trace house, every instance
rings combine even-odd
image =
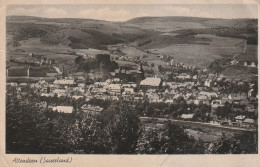
[[[201,95],[203,95],[209,97],[210,98],[214,97],[218,97],[217,93],[215,92],[208,92],[202,91],[198,94]]]
[[[86,113],[95,114],[100,114],[101,112],[102,110],[103,112],[103,108],[99,107],[100,106],[96,106],[88,105],[84,104],[81,108],[82,111]]]
[[[52,93],[41,93],[40,96],[41,96],[44,97],[42,96],[49,97],[53,97],[55,95]]]
[[[135,93],[134,88],[124,88],[124,93],[127,94],[134,94]]]
[[[171,99],[167,99],[166,101],[165,99],[165,103],[170,104],[171,104],[175,102]]]
[[[57,111],[61,113],[72,113],[74,111],[73,106],[56,106],[58,107],[53,107],[52,111],[53,109],[53,111]]]
[[[78,96],[74,95],[73,97],[72,95],[72,98],[78,100],[80,98],[85,98],[82,96]]]
[[[146,94],[148,99],[149,99],[150,102],[162,102],[162,100],[158,94],[154,93],[148,93]]]
[[[143,101],[143,97],[141,96],[136,96],[135,98],[134,96],[134,101],[137,102]]]
[[[245,61],[244,64],[244,66],[248,66],[250,64],[249,61]]]
[[[225,105],[221,103],[223,102],[220,100],[212,100],[211,104],[212,110],[214,110],[218,108],[218,107],[222,107]]]
[[[109,85],[108,86],[108,92],[112,95],[120,95],[121,93],[122,88],[121,90],[121,84],[111,84]]]
[[[161,87],[162,83],[162,82],[161,78],[152,77],[148,77],[140,82],[140,87],[143,89],[159,89]]]
[[[18,85],[22,86],[27,86],[27,84],[25,83],[22,83]]]
[[[78,87],[85,88],[86,84],[85,86],[85,83],[78,83]]]
[[[246,127],[254,127],[255,121],[253,119],[247,118],[243,121],[243,125]]]
[[[18,84],[14,82],[10,82],[12,83],[8,83],[5,85],[16,87],[18,86]]]
[[[92,87],[91,92],[96,93],[106,93],[108,91],[104,88],[93,88]]]
[[[138,85],[132,82],[128,82],[130,83],[122,84],[122,88],[136,88],[137,86]]]
[[[186,73],[183,73],[178,76],[176,77],[179,79],[190,79],[192,77]]]
[[[217,79],[217,81],[220,81],[225,79],[226,78],[224,74],[220,74]]]
[[[208,80],[206,80],[204,84],[206,87],[211,87],[211,84],[212,80],[210,79]]]
[[[245,61],[244,64],[244,66],[251,67],[257,67],[257,63],[255,62]]]
[[[252,63],[248,66],[251,67],[257,67],[257,64],[254,62],[250,62]]]
[[[180,118],[184,120],[192,120],[194,116],[194,114],[182,114]]]
[[[203,72],[207,72],[208,70],[209,69],[205,68],[204,67]]]
[[[29,57],[33,57],[33,53],[29,53]]]
[[[95,82],[94,85],[96,87],[100,87],[107,86],[109,84],[106,82]]]
[[[256,97],[257,93],[258,92],[253,89],[250,89],[248,92],[248,97]]]
[[[197,98],[197,100],[207,100],[209,98],[205,95],[198,95]]]
[[[194,75],[192,78],[194,79],[192,80],[197,80],[198,79],[198,75]]]
[[[119,99],[119,97],[117,96],[110,96],[109,99],[114,101],[118,101]]]
[[[229,99],[233,101],[240,101],[244,99],[247,99],[247,95],[245,93],[237,94],[233,93],[235,94],[231,94],[228,96],[228,100]]]
[[[66,86],[75,86],[76,84],[74,80],[72,79],[61,79],[59,80],[55,80],[53,83],[57,85]]]
[[[66,90],[64,89],[54,89],[53,92],[54,93],[58,94],[62,93],[66,93]]]
[[[245,120],[245,116],[241,115],[235,117],[236,122],[241,123]]]
[[[63,97],[61,96],[65,97],[68,95],[65,93],[58,93],[57,96],[59,97]]]

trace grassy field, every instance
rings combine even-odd
[[[210,39],[210,42],[206,42],[208,43],[208,45],[190,44],[175,44],[167,47],[150,49],[151,52],[157,54],[163,54],[171,56],[174,60],[174,61],[179,63],[182,62],[186,64],[194,65],[198,67],[202,67],[203,68],[208,66],[209,64],[217,59],[224,58],[231,58],[236,54],[240,53],[241,49],[235,46],[239,43],[244,41],[241,39],[230,38],[220,37],[215,36],[206,34],[200,34],[199,37],[206,38]],[[247,48],[251,50],[251,47]]]
[[[135,58],[138,57],[145,55],[149,55],[148,54],[134,47],[125,47],[127,48],[123,48],[122,51],[122,52],[126,54],[126,56],[133,57]]]
[[[187,29],[193,29],[204,28],[208,28],[208,27],[200,23],[188,22],[182,22],[174,21],[176,22],[169,21],[165,22],[155,21],[150,21],[152,22],[147,22],[132,24],[127,24],[130,26],[138,27],[143,29],[147,29],[149,30],[151,29],[156,31],[165,32],[169,32],[178,30]]]
[[[7,61],[11,56],[16,59],[25,60],[31,60],[26,56],[31,53],[55,59],[57,64],[65,64],[69,66],[73,65],[74,55],[68,51],[74,51],[80,54],[84,54],[88,57],[92,57],[97,54],[104,53],[109,53],[106,49],[108,45],[112,45],[120,43],[124,43],[130,46],[122,49],[123,54],[133,58],[148,55],[148,57],[143,59],[148,65],[155,64],[154,71],[158,65],[166,66],[166,63],[156,56],[161,55],[168,55],[172,57],[175,62],[188,64],[203,68],[208,66],[212,62],[221,59],[222,62],[230,62],[235,54],[239,54],[243,49],[237,45],[247,39],[247,47],[246,54],[238,56],[241,61],[257,61],[257,31],[256,33],[257,20],[253,19],[214,19],[187,17],[145,17],[132,19],[128,21],[120,23],[87,19],[54,19],[31,17],[22,16],[18,17],[7,17]],[[239,69],[239,66],[227,66],[226,73],[231,73],[245,75],[249,72],[250,76],[252,71],[243,68]],[[120,56],[112,53],[111,57]],[[127,62],[120,62],[122,64],[132,64]],[[151,53],[145,53],[149,49]],[[13,43],[18,45],[14,47]]]

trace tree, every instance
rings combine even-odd
[[[158,68],[159,72],[162,72],[163,70],[163,69],[162,65],[159,65]]]
[[[84,62],[84,58],[81,56],[77,56],[75,59],[75,64],[79,64],[83,62]]]
[[[237,135],[230,137],[225,137],[227,136],[223,133],[220,139],[215,143],[211,143],[207,149],[206,149],[205,153],[210,154],[248,154],[257,153],[257,139],[256,134],[247,134]]]
[[[7,152],[14,153],[44,153],[44,148],[42,144],[41,144],[43,140],[45,139],[41,137],[47,137],[41,134],[46,134],[46,130],[44,124],[47,120],[43,113],[37,108],[31,106],[25,105],[21,105],[18,103],[15,104],[7,108],[7,132],[6,136],[7,142]]]
[[[125,102],[120,102],[108,108],[109,109],[105,112],[109,112],[111,111],[116,112],[113,118],[104,129],[107,140],[107,141],[106,145],[110,148],[110,153],[115,153],[124,154],[135,153],[136,144],[139,136],[139,122],[138,113],[136,109]]]
[[[89,154],[98,153],[106,153],[106,149],[104,149],[103,143],[103,139],[101,131],[99,122],[97,120],[94,115],[79,115],[75,123],[70,128],[68,135],[68,142],[74,153],[85,153]]]
[[[144,130],[139,139],[138,142],[136,150],[137,153],[146,154],[176,154],[199,153],[203,153],[204,149],[203,145],[200,141],[196,142],[193,138],[189,137],[183,128],[170,122],[169,122],[162,128],[153,129],[149,130]]]

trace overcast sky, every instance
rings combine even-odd
[[[257,18],[258,14],[257,5],[227,5],[229,4],[221,5],[198,5],[200,4],[192,5],[132,5],[126,5],[9,5],[7,8],[7,15],[18,15],[35,16],[53,18],[86,18],[102,20],[113,21],[124,21],[128,20],[132,18],[144,16],[191,16],[196,17],[219,18]]]

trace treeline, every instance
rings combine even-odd
[[[76,67],[77,69],[75,70],[82,72],[90,72],[91,70],[95,70],[103,72],[111,72],[118,68],[118,64],[114,61],[111,61],[110,59],[110,55],[108,54],[97,54],[95,58],[91,58],[85,59],[81,56],[76,57],[75,60]]]
[[[93,48],[97,49],[106,50],[107,49],[107,45],[112,45],[125,42],[125,40],[121,39],[116,37],[99,31],[88,29],[82,29],[78,33],[83,34],[80,36],[76,35],[72,33],[69,33],[68,36],[69,36],[68,39],[70,42],[69,46],[73,49],[80,49]]]
[[[52,154],[56,153],[95,154],[197,154],[212,153],[216,154],[233,153],[257,153],[257,136],[249,134],[237,136],[229,138],[223,135],[221,139],[215,143],[206,144],[199,140],[195,140],[186,133],[182,127],[169,123],[158,129],[147,129],[140,123],[139,116],[143,115],[143,112],[146,105],[141,103],[136,104],[122,101],[114,102],[109,105],[102,103],[108,107],[99,115],[89,115],[80,111],[69,114],[59,113],[50,109],[45,109],[37,107],[31,104],[21,103],[14,98],[7,98],[6,111],[6,153],[31,154]],[[92,100],[90,103],[99,103],[99,101]]]
[[[29,38],[43,37],[45,35],[49,33],[56,32],[58,29],[58,27],[53,25],[41,25],[33,23],[7,23],[7,25],[8,33],[13,34],[13,40],[16,41],[25,40]]]
[[[237,38],[241,39],[245,39],[247,40],[247,44],[253,45],[257,45],[258,43],[257,33],[259,32],[253,28],[240,28],[234,29],[236,28],[223,27],[219,27],[221,28],[215,28],[197,29],[190,29],[173,31],[172,33],[180,33],[178,34],[189,36],[201,34],[208,34],[215,35],[221,37]],[[248,34],[246,33],[256,35],[253,37],[247,37],[244,35],[242,34]]]

